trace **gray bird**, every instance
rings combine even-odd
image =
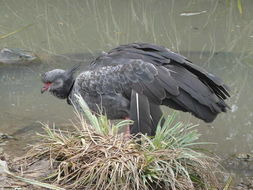
[[[42,81],[44,85],[41,92],[48,91],[55,96],[62,99],[67,99],[68,104],[74,104],[78,106],[75,94],[79,93],[86,102],[91,110],[98,113],[101,107],[105,114],[106,113],[109,119],[122,119],[129,118],[135,122],[131,128],[131,134],[135,134],[139,132],[149,135],[155,135],[156,127],[162,116],[160,105],[164,105],[177,110],[185,112],[189,112],[198,118],[207,122],[212,122],[220,112],[226,112],[229,107],[225,102],[229,96],[229,88],[225,85],[221,79],[193,64],[185,57],[171,51],[164,47],[146,43],[133,43],[126,45],[122,45],[94,59],[87,70],[82,72],[75,78],[74,74],[78,67],[74,67],[66,71],[59,69],[52,70],[47,72],[42,75]]]

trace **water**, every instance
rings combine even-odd
[[[149,42],[163,45],[186,56],[195,63],[209,71],[221,77],[231,88],[232,97],[228,102],[233,110],[226,114],[222,114],[211,124],[206,124],[194,118],[188,114],[180,114],[179,118],[191,122],[200,124],[199,129],[202,134],[201,140],[218,143],[209,148],[222,157],[241,152],[251,152],[253,148],[253,131],[252,127],[253,117],[253,99],[252,95],[253,87],[253,13],[251,9],[253,5],[253,1],[249,0],[243,1],[243,15],[239,13],[236,1],[230,1],[230,5],[225,1],[179,0],[175,1],[141,0],[137,1],[131,0],[127,1],[119,0],[99,1],[93,0],[81,1],[68,1],[22,0],[18,1],[10,0],[0,0],[0,36],[27,25],[32,24],[29,28],[8,37],[0,40],[0,48],[7,47],[15,47],[34,51],[40,56],[44,63],[25,66],[0,66],[0,97],[1,101],[0,114],[0,132],[17,135],[18,140],[9,142],[7,145],[9,152],[18,152],[25,144],[34,142],[36,132],[41,130],[41,125],[37,122],[54,122],[58,125],[64,125],[69,119],[73,118],[72,108],[63,101],[48,95],[41,95],[40,90],[42,86],[40,79],[40,74],[47,70],[54,68],[69,68],[75,61],[55,58],[56,55],[83,53],[83,64],[87,64],[90,57],[95,53],[108,50],[117,45],[138,41]],[[198,13],[192,16],[186,16],[190,14]],[[165,109],[166,113],[173,111]]]

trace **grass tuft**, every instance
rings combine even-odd
[[[43,139],[41,143],[32,147],[28,153],[25,161],[27,166],[46,158],[50,161],[52,172],[44,181],[68,189],[108,189],[112,190],[121,189],[144,189],[142,190],[155,189],[186,190],[195,189],[206,189],[217,188],[219,184],[216,176],[219,172],[216,160],[207,156],[203,153],[195,151],[193,147],[197,144],[196,141],[200,136],[193,125],[186,125],[181,122],[175,122],[175,114],[172,115],[167,118],[163,126],[159,124],[156,135],[153,138],[139,133],[138,137],[126,138],[123,133],[118,133],[118,130],[126,125],[131,124],[132,121],[122,121],[115,124],[111,123],[106,117],[100,115],[96,116],[90,112],[86,104],[80,96],[78,96],[81,108],[84,110],[86,121],[81,113],[77,113],[79,121],[78,124],[73,124],[75,130],[71,132],[61,130],[44,125],[46,134],[40,135]]]

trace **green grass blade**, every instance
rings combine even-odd
[[[28,25],[21,27],[16,30],[6,34],[2,35],[0,35],[0,40],[8,37],[22,31],[32,26],[33,25],[35,24],[28,24]]]
[[[240,13],[241,15],[243,12],[241,0],[237,0],[237,6]]]

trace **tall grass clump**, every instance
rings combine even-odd
[[[79,121],[78,124],[73,124],[75,130],[71,132],[61,130],[44,125],[46,134],[42,135],[42,142],[34,146],[28,153],[25,161],[27,165],[46,158],[51,164],[51,174],[43,181],[69,189],[106,189],[110,190],[127,189],[139,190],[158,189],[181,190],[217,188],[219,184],[216,175],[220,173],[217,168],[217,162],[212,158],[207,156],[203,153],[196,151],[193,147],[198,144],[197,142],[199,135],[194,126],[190,125],[186,125],[181,122],[175,122],[175,116],[173,115],[167,118],[163,126],[159,125],[155,136],[151,137],[141,134],[128,138],[117,131],[122,127],[131,124],[131,121],[123,121],[116,123],[111,123],[104,115],[94,115],[88,108],[86,104],[80,96],[77,96],[79,100],[80,106],[83,110],[86,121],[81,113],[77,113]]]

